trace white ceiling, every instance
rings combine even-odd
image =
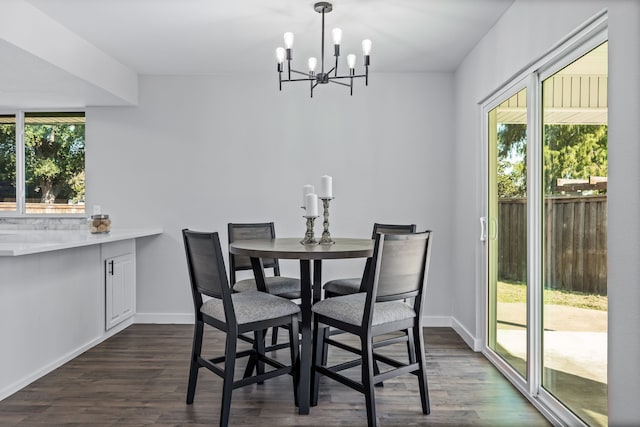
[[[63,31],[69,31],[135,74],[182,75],[275,72],[275,48],[283,45],[282,34],[291,30],[295,35],[293,66],[304,70],[307,56],[320,56],[321,15],[313,10],[314,0],[275,0],[271,2],[251,0],[3,0],[27,10],[15,19],[43,12],[56,30],[59,22]],[[370,38],[373,43],[370,72],[406,72],[453,71],[472,48],[487,32],[514,0],[334,0],[332,12],[326,15],[326,32],[337,26],[343,29],[342,55],[354,52],[361,57],[361,39]],[[35,49],[12,43],[10,31],[4,37],[0,28],[0,106],[37,106],[52,102],[59,104],[105,105],[131,102],[93,79],[74,71],[72,65],[62,66]],[[44,31],[23,21],[15,26],[29,29],[29,42],[40,39],[47,43],[55,43],[55,31]],[[332,49],[330,37],[327,33],[326,61],[331,61]],[[65,47],[62,38],[57,47]],[[83,55],[78,55],[77,61],[83,61]]]

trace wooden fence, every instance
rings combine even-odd
[[[50,214],[55,215],[78,214],[85,214],[85,205],[83,204],[76,205],[59,203],[60,204],[51,204],[26,202],[26,212],[30,214]],[[16,212],[16,202],[0,202],[0,211]]]
[[[544,283],[546,288],[577,291],[602,295],[607,295],[607,199],[605,194],[596,196],[564,197],[547,198],[545,202],[544,223],[545,242],[543,250],[543,258],[545,266]],[[499,253],[498,274],[499,280],[526,281],[526,258],[527,254],[526,227],[526,201],[522,199],[503,199],[499,201],[498,236],[498,249]]]

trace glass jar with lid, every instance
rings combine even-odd
[[[111,221],[108,214],[99,214],[97,215],[92,215],[88,220],[89,231],[93,234],[106,233],[110,232]]]

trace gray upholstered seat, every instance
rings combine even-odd
[[[354,325],[361,325],[365,308],[366,298],[367,293],[357,293],[348,295],[330,298],[321,301],[313,305],[312,311],[317,314],[328,317],[343,322]],[[415,311],[408,305],[402,301],[375,302],[373,313],[372,326],[408,319],[415,317]]]
[[[281,276],[271,276],[269,277],[265,277],[265,282],[268,293],[279,296],[283,296],[287,298],[294,299],[300,297],[300,279]],[[233,292],[245,292],[253,290],[256,291],[257,287],[256,282],[254,278],[251,278],[238,281],[233,285]]]
[[[291,315],[299,312],[300,310],[297,304],[289,300],[255,290],[231,294],[231,298],[236,316],[237,323],[240,325]],[[202,313],[212,317],[222,322],[225,322],[225,313],[223,303],[221,299],[214,298],[204,302],[200,309]]]
[[[345,278],[343,279],[336,279],[328,281],[323,287],[325,291],[333,294],[344,295],[358,293],[360,289],[361,282],[361,278]]]

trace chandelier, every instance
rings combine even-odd
[[[352,54],[347,55],[347,63],[349,70],[349,75],[338,75],[338,59],[340,55],[340,45],[342,38],[342,31],[338,28],[332,29],[332,35],[334,46],[335,66],[325,73],[324,55],[325,51],[325,13],[332,12],[332,4],[328,2],[318,2],[314,4],[314,10],[322,15],[321,53],[320,58],[320,70],[316,74],[317,58],[311,56],[308,60],[308,72],[299,71],[291,68],[292,53],[292,49],[294,37],[293,33],[287,31],[284,35],[285,48],[279,46],[276,50],[277,66],[279,77],[279,89],[282,90],[282,83],[304,81],[310,82],[310,93],[312,98],[314,88],[319,84],[333,83],[345,86],[350,88],[350,94],[353,95],[353,79],[365,77],[365,85],[368,85],[368,69],[370,62],[371,40],[367,39],[362,41],[363,58],[363,64],[365,68],[365,74],[355,74],[356,55]],[[284,62],[286,58],[287,64],[287,78],[283,80],[282,75],[284,71]],[[304,78],[291,78],[292,73],[304,76]],[[345,79],[349,83],[344,83]]]

